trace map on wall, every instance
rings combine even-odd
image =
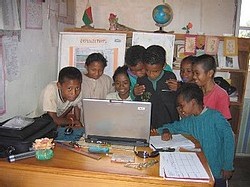
[[[104,73],[112,77],[114,72],[118,66],[124,65],[124,60],[126,40],[126,34],[114,33],[85,33],[65,32],[61,32],[59,38],[58,61],[58,73],[60,69],[66,66],[74,66],[78,68],[81,72],[85,73],[86,69],[85,68],[85,61],[89,54],[94,53],[101,53],[107,60],[107,66],[104,70]]]
[[[175,35],[160,33],[149,33],[137,32],[133,32],[132,43],[132,45],[141,45],[145,47],[146,48],[150,46],[151,45],[159,45],[163,47],[166,51],[166,63],[172,68],[174,52],[174,47]]]

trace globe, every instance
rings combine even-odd
[[[171,22],[173,18],[173,12],[171,6],[166,3],[164,4],[163,4],[156,6],[153,10],[152,15],[153,19],[156,23],[156,25],[160,27],[160,31],[162,31],[162,27],[166,26],[171,23]]]

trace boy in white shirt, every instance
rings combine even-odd
[[[74,67],[65,67],[59,72],[58,81],[54,81],[48,84],[43,90],[40,96],[38,105],[34,115],[38,116],[47,113],[52,117],[54,122],[58,125],[66,125],[81,126],[80,117],[80,106],[82,95],[81,91],[82,75],[78,69]],[[73,108],[74,115],[69,115]]]

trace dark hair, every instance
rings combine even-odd
[[[70,67],[65,67],[61,69],[59,73],[58,80],[59,83],[63,83],[67,80],[79,80],[79,82],[82,82],[82,73],[77,68],[69,66]]]
[[[203,55],[196,57],[196,59],[193,64],[195,65],[200,64],[201,64],[203,68],[206,73],[211,70],[215,71],[214,72],[213,77],[216,71],[216,64],[215,60],[213,56],[207,54],[203,54]]]
[[[121,74],[123,74],[127,76],[129,79],[129,76],[127,72],[128,67],[125,65],[123,66],[119,66],[115,71],[113,77],[112,76],[114,83],[116,78],[116,77]]]
[[[143,46],[137,45],[135,45],[130,47],[126,50],[125,59],[125,64],[129,66],[136,66],[138,63],[143,62],[143,54],[144,54],[146,50]]]
[[[148,47],[145,52],[143,57],[143,61],[144,63],[152,65],[157,64],[162,64],[160,65],[164,66],[166,62],[166,52],[164,48],[158,45],[152,45]]]
[[[191,64],[193,64],[195,62],[196,58],[195,56],[190,55],[186,57],[181,60],[181,63],[185,63],[183,62],[187,63],[187,62]]]
[[[107,66],[107,61],[105,57],[100,53],[93,53],[91,54],[87,57],[86,62],[85,61],[86,66],[90,65],[92,62],[97,61],[102,63],[104,68],[105,67]]]
[[[182,96],[185,101],[189,102],[193,99],[195,99],[198,105],[204,106],[203,105],[203,92],[199,86],[197,84],[193,83],[185,83],[183,84],[178,88],[177,93],[177,97]]]

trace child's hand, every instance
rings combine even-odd
[[[158,133],[156,129],[151,129],[150,132],[150,136],[154,136],[158,135]]]
[[[170,90],[176,91],[177,90],[179,85],[178,86],[178,81],[174,79],[170,79],[166,81],[166,83],[168,86]]]
[[[222,177],[226,180],[230,179],[232,176],[233,175],[233,171],[230,171],[222,170]]]
[[[172,139],[172,134],[170,133],[164,133],[161,135],[161,139],[164,141],[167,141]]]
[[[74,127],[82,127],[83,126],[80,121],[76,120],[74,122]]]
[[[142,93],[145,92],[145,86],[143,85],[136,84],[134,88],[134,95],[137,96],[144,94]]]

